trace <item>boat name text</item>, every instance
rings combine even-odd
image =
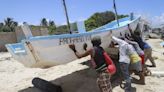
[[[90,41],[91,39],[91,35],[86,35],[88,36],[82,36],[76,37],[62,38],[59,39],[59,45],[70,44],[78,43],[81,42]]]

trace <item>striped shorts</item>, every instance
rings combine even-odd
[[[98,73],[97,83],[101,91],[102,92],[112,92],[112,87],[110,79],[111,75],[106,71],[105,71]]]

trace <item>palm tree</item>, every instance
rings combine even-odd
[[[46,18],[42,18],[41,22],[41,26],[46,27],[48,26],[48,22],[47,22]]]
[[[18,22],[15,22],[14,20],[13,24],[14,26],[18,26]]]
[[[56,26],[54,21],[49,20],[51,21],[49,21],[49,26]]]
[[[4,26],[4,23],[0,23],[0,27]]]
[[[48,26],[49,34],[54,34],[54,33],[56,29],[56,27],[55,22],[50,20],[49,23],[49,28]]]
[[[0,32],[4,31],[2,29],[4,25],[3,23],[0,23]]]
[[[3,29],[6,33],[6,31],[9,32],[14,32],[15,31],[15,27],[19,26],[18,25],[18,23],[12,20],[14,19],[12,18],[7,17],[4,21],[4,28]]]
[[[13,21],[13,19],[8,17],[8,19],[7,17],[4,21],[6,26],[10,27],[12,25]]]

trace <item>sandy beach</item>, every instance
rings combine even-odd
[[[62,86],[63,90],[63,92],[100,92],[96,84],[96,78],[95,71],[87,66],[86,62],[89,60],[89,57],[81,58],[83,59],[76,60],[65,65],[61,65],[52,67],[47,69],[31,68],[27,68],[12,58],[10,54],[6,52],[0,54],[0,92],[42,92],[32,86],[31,82],[34,77],[39,77],[60,85]],[[146,79],[146,85],[132,84],[132,86],[136,88],[136,92],[163,92],[164,88],[163,86],[164,84],[164,77],[158,76],[147,76]],[[146,41],[152,46],[153,50],[153,56],[158,58],[155,61],[158,67],[154,68],[148,68],[154,71],[164,71],[164,55],[162,55],[162,52],[164,52],[164,48],[161,47],[159,43],[163,41],[159,39],[151,39]],[[114,92],[125,92],[118,86],[114,88],[113,87]],[[147,61],[147,65],[151,62]]]

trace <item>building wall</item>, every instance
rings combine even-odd
[[[48,30],[44,28],[44,29],[31,30],[33,36],[42,36],[49,35],[48,32]],[[17,42],[21,42],[21,40],[26,39],[25,35],[22,30],[23,29],[20,28],[16,29],[16,32]]]
[[[49,35],[49,32],[47,28],[42,28],[40,29],[41,31],[41,35],[44,36]]]
[[[41,36],[50,35],[48,33],[48,29],[46,28],[41,28],[37,30],[31,30],[34,37],[35,36]]]
[[[15,32],[0,32],[0,52],[5,51],[6,51],[5,43],[6,44],[16,43],[17,41],[16,35]]]
[[[17,42],[21,42],[21,40],[25,39],[25,36],[21,28],[17,28],[15,32],[16,34]]]
[[[0,53],[2,51],[6,51],[5,43],[6,44],[21,42],[21,40],[26,39],[26,38],[21,28],[17,28],[15,32],[0,32]],[[46,29],[42,29],[38,30],[32,30],[33,37],[34,36],[41,36],[48,35],[48,30]]]

